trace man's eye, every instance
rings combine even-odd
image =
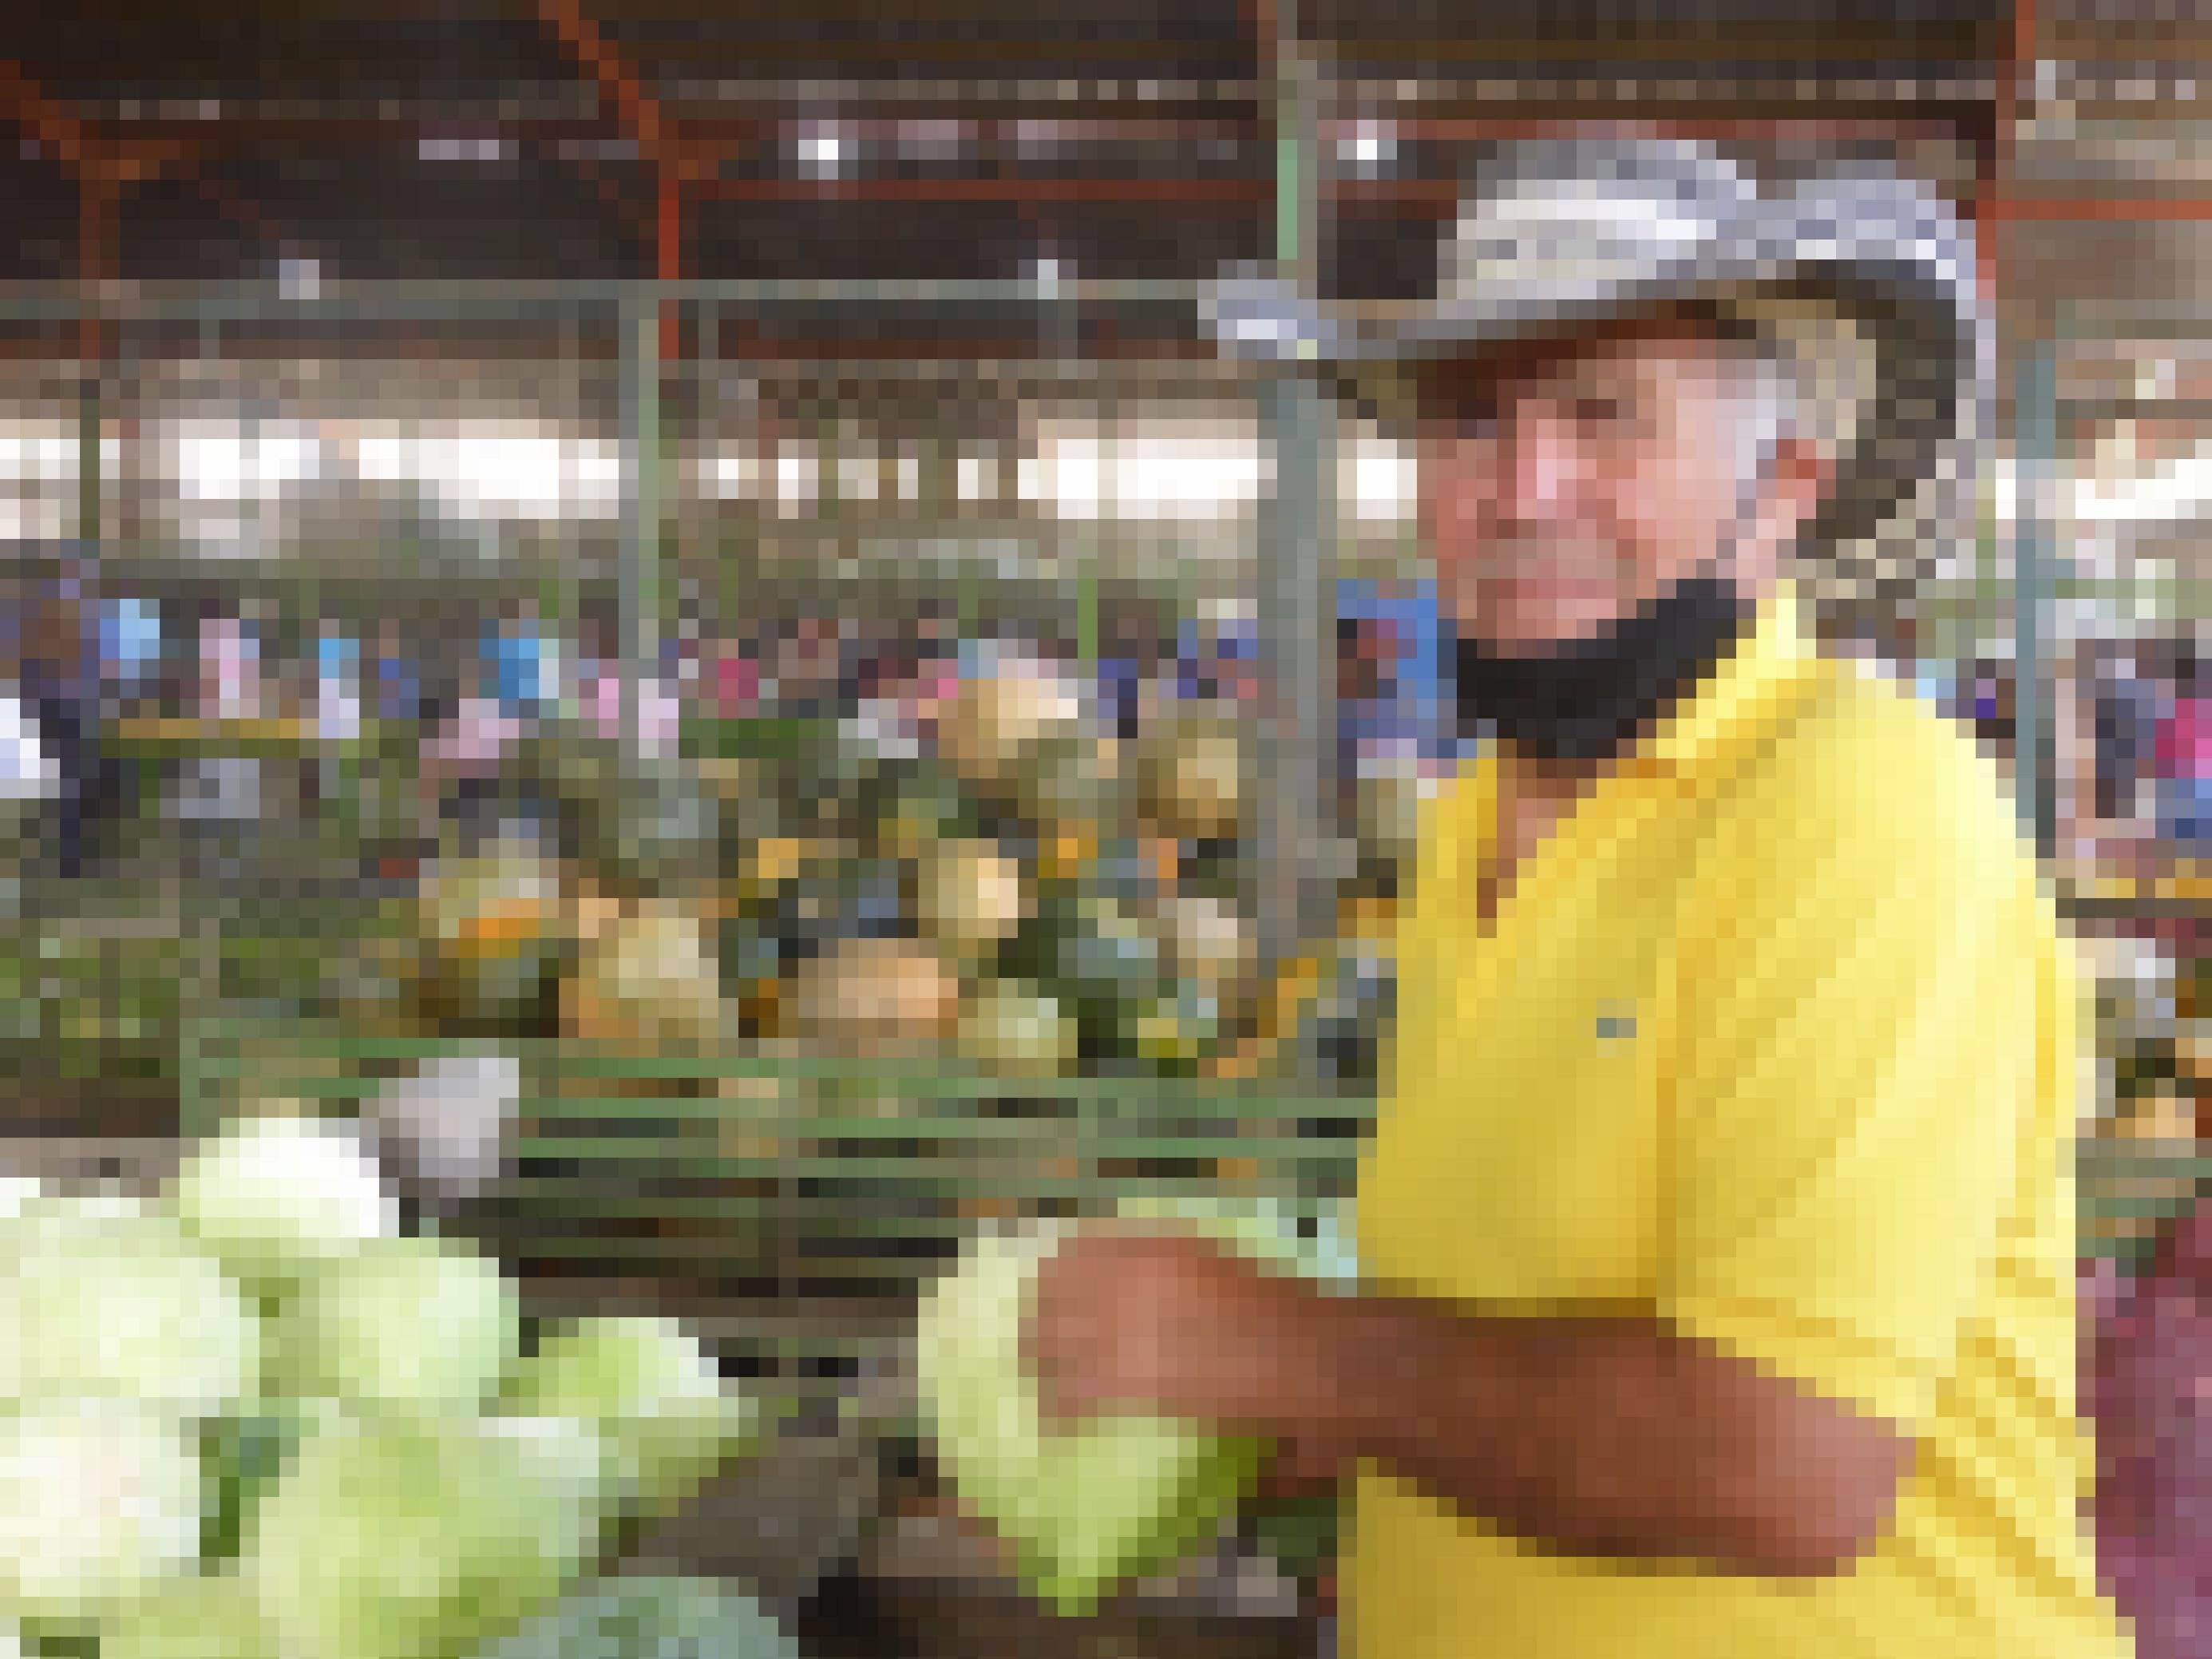
[[[1631,413],[1629,404],[1623,399],[1602,398],[1587,398],[1576,400],[1573,413],[1577,422],[1585,425],[1617,425],[1627,420]]]
[[[1443,402],[1434,410],[1434,416],[1438,422],[1459,435],[1469,437],[1486,437],[1493,434],[1499,426],[1500,412],[1497,400],[1492,398],[1467,398]]]

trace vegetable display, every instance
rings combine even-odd
[[[1265,1019],[1281,971],[1262,957],[1248,870],[1255,830],[1249,713],[1214,699],[1166,699],[1128,734],[1066,669],[1010,651],[981,653],[933,717],[895,738],[867,719],[724,720],[692,746],[757,745],[757,726],[784,730],[775,750],[735,769],[703,759],[669,765],[714,774],[716,805],[680,880],[647,879],[627,806],[614,757],[580,770],[550,738],[538,746],[553,787],[604,832],[516,840],[443,858],[429,871],[411,923],[411,988],[396,1003],[426,1035],[575,1038],[658,1054],[786,1036],[825,1048],[999,1066],[1025,1074],[1191,1078],[1296,1073],[1316,1061],[1356,1079],[1374,1060],[1317,1011],[1285,1024]]]
[[[468,1659],[587,1589],[622,1527],[672,1513],[718,1468],[760,1444],[761,1407],[726,1383],[698,1342],[673,1322],[614,1318],[572,1320],[527,1353],[515,1291],[497,1264],[457,1241],[405,1235],[393,1196],[369,1153],[344,1126],[276,1115],[240,1121],[192,1150],[158,1199],[61,1195],[16,1182],[0,1216],[0,1651],[95,1653],[98,1659]]]
[[[917,1364],[926,1423],[957,1494],[1012,1547],[1024,1580],[1040,1600],[1063,1614],[1085,1614],[1128,1581],[1165,1568],[1216,1534],[1222,1522],[1251,1496],[1272,1449],[1264,1441],[1220,1435],[1204,1426],[1140,1413],[1112,1413],[1059,1432],[1042,1426],[1037,1385],[1019,1364],[1019,1332],[1040,1267],[1066,1235],[1064,1223],[1043,1223],[1017,1232],[981,1235],[925,1300],[918,1328]],[[1131,1200],[1118,1211],[1122,1218],[1194,1225],[1249,1258],[1322,1281],[1348,1278],[1352,1266],[1332,1230],[1316,1240],[1303,1239],[1281,1208],[1230,1200]]]
[[[759,1426],[755,1402],[726,1394],[711,1363],[673,1321],[634,1316],[617,1316],[570,1321],[544,1338],[535,1355],[510,1370],[503,1395],[503,1408],[522,1414],[580,1422],[605,1438],[613,1455],[620,1504],[648,1511],[673,1507],[686,1500],[726,1454],[732,1439],[748,1438]]]

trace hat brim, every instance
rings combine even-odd
[[[1710,244],[1626,277],[1570,291],[1413,304],[1316,305],[1279,280],[1248,270],[1218,284],[1206,313],[1213,332],[1232,353],[1304,366],[1351,408],[1389,430],[1407,431],[1413,422],[1412,375],[1422,364],[1694,306],[1735,310],[1747,295],[1827,307],[1873,346],[1872,384],[1848,422],[1853,435],[1834,457],[1834,480],[1807,534],[1816,544],[1836,545],[1869,537],[1912,497],[1947,445],[1967,429],[1987,396],[1994,356],[1991,333],[1975,291],[1972,244],[1963,229],[1917,194],[1873,198],[1874,210],[1858,215],[1848,188],[1841,198],[1812,190]]]

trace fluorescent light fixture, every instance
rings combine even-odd
[[[2212,446],[2203,451],[2117,477],[2100,478],[2063,468],[2054,469],[2050,479],[2058,515],[2076,526],[2174,524],[2188,520],[2212,507]],[[2028,503],[2027,487],[2016,462],[2006,458],[1992,464],[1991,482],[1996,517],[2001,524],[2014,524]]]
[[[1340,498],[1350,500],[1356,519],[1370,521],[1401,521],[1412,516],[1416,493],[1417,469],[1414,457],[1405,447],[1379,440],[1362,440],[1349,447],[1340,465]]]
[[[279,293],[284,299],[313,300],[319,294],[319,264],[313,258],[287,258],[280,259],[278,271]]]
[[[897,131],[900,149],[908,155],[917,158],[949,159],[958,155],[965,144],[966,136],[963,124],[956,120],[920,120],[901,124]]]
[[[510,141],[496,137],[477,138],[425,137],[418,142],[418,158],[428,162],[498,162],[512,159],[515,149]]]
[[[263,422],[251,436],[237,420],[181,420],[160,436],[166,467],[176,479],[185,501],[232,503],[275,500],[289,487],[319,472],[323,461],[319,441],[303,423],[290,421]]]
[[[2149,471],[2104,484],[2091,479],[2080,480],[2074,492],[2074,517],[2079,521],[2103,523],[2167,523],[2193,517],[2212,503],[2212,451],[2191,455],[2155,467]]]
[[[76,477],[80,441],[76,428],[63,421],[27,421],[0,424],[0,480],[17,484],[70,482]],[[120,462],[121,444],[118,438],[101,439],[103,467]]]
[[[803,167],[817,173],[835,173],[841,170],[851,159],[849,146],[842,133],[835,127],[822,126],[810,129],[800,137],[798,145],[798,157]]]
[[[998,492],[997,458],[989,455],[969,453],[958,456],[955,463],[957,495],[961,501],[978,501],[996,498]]]
[[[1363,123],[1348,137],[1340,139],[1336,147],[1339,163],[1359,170],[1374,170],[1390,164],[1397,159],[1397,142],[1389,130],[1376,123]]]
[[[1018,470],[1020,495],[1026,500],[1048,505],[1061,517],[1078,520],[1199,520],[1233,516],[1255,504],[1269,477],[1269,464],[1255,435],[1223,422],[1184,419],[1133,423],[1110,444],[1096,427],[1071,425],[1046,428],[1035,459],[1024,459]]]
[[[538,423],[491,420],[362,422],[352,444],[343,453],[325,444],[307,422],[264,422],[252,435],[235,420],[191,420],[177,422],[161,435],[165,465],[185,503],[219,506],[276,500],[302,483],[349,465],[365,482],[420,485],[459,515],[472,518],[550,520],[613,518],[619,512],[622,467],[618,446],[572,436]]]

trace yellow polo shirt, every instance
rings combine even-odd
[[[1516,1313],[1643,1310],[1901,1425],[1918,1451],[1889,1529],[1844,1572],[1827,1579],[1773,1581],[1680,1561],[1631,1563],[1567,1555],[1462,1514],[1370,1462],[1360,1466],[1342,1565],[1347,1659],[2117,1659],[2132,1645],[2097,1582],[2084,1508],[2094,1454],[2075,1413],[2075,1220],[2069,1152],[2076,1111],[2081,981],[1996,768],[1967,735],[1858,666],[1816,653],[1787,582],[1771,590],[1746,642],[1599,784],[1519,870],[1493,930],[1478,925],[1472,897],[1492,829],[1493,775],[1481,762],[1424,808],[1412,903],[1398,938],[1400,1005],[1356,1209],[1364,1263],[1381,1291]]]

